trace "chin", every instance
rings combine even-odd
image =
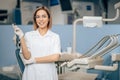
[[[48,27],[40,27],[40,29],[46,29]]]

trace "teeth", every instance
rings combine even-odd
[[[38,24],[43,25],[45,23],[40,23]]]

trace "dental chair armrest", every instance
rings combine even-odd
[[[95,69],[100,70],[110,71],[114,71],[118,69],[118,64],[116,63],[114,64],[112,65],[114,66],[109,66],[97,65],[94,67]]]

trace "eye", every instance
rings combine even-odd
[[[48,17],[46,15],[42,15],[43,19],[44,18]]]
[[[36,15],[35,18],[40,18],[40,16]]]

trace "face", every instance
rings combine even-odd
[[[49,20],[48,16],[46,12],[47,11],[41,10],[39,10],[36,14],[36,22],[40,29],[41,28],[42,29],[47,28]]]

